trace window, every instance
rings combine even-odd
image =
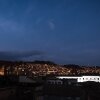
[[[88,78],[85,79],[88,80]]]

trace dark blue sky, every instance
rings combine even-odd
[[[0,0],[0,56],[1,54],[0,59],[8,60],[11,59],[36,60],[49,60],[62,64],[67,64],[71,63],[75,64],[96,65],[100,65],[100,0]],[[32,57],[31,55],[32,52]]]

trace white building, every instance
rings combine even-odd
[[[98,82],[100,83],[100,76],[58,76],[55,78],[62,79],[77,79],[77,82],[85,82],[89,81]]]

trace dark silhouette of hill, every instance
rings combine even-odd
[[[55,62],[47,61],[42,61],[36,60],[32,63],[39,64],[45,64],[54,65],[58,65],[54,63]]]
[[[53,65],[57,65],[57,64],[51,61],[42,61],[38,60],[32,61],[28,62],[30,61],[26,62],[28,61],[7,61],[1,60],[0,63],[0,65],[5,65],[14,64],[18,64],[27,63],[40,64],[44,64]]]
[[[64,67],[69,68],[80,68],[81,66],[73,64],[67,64],[65,65],[64,66]]]

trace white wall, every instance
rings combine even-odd
[[[83,77],[78,77],[78,80],[76,81],[81,82],[85,82],[89,81],[100,82],[100,76],[81,76]]]
[[[77,79],[77,82],[85,82],[89,81],[100,82],[100,76],[77,76],[79,77],[72,76],[68,77],[70,76],[59,76],[55,78],[62,79]]]

